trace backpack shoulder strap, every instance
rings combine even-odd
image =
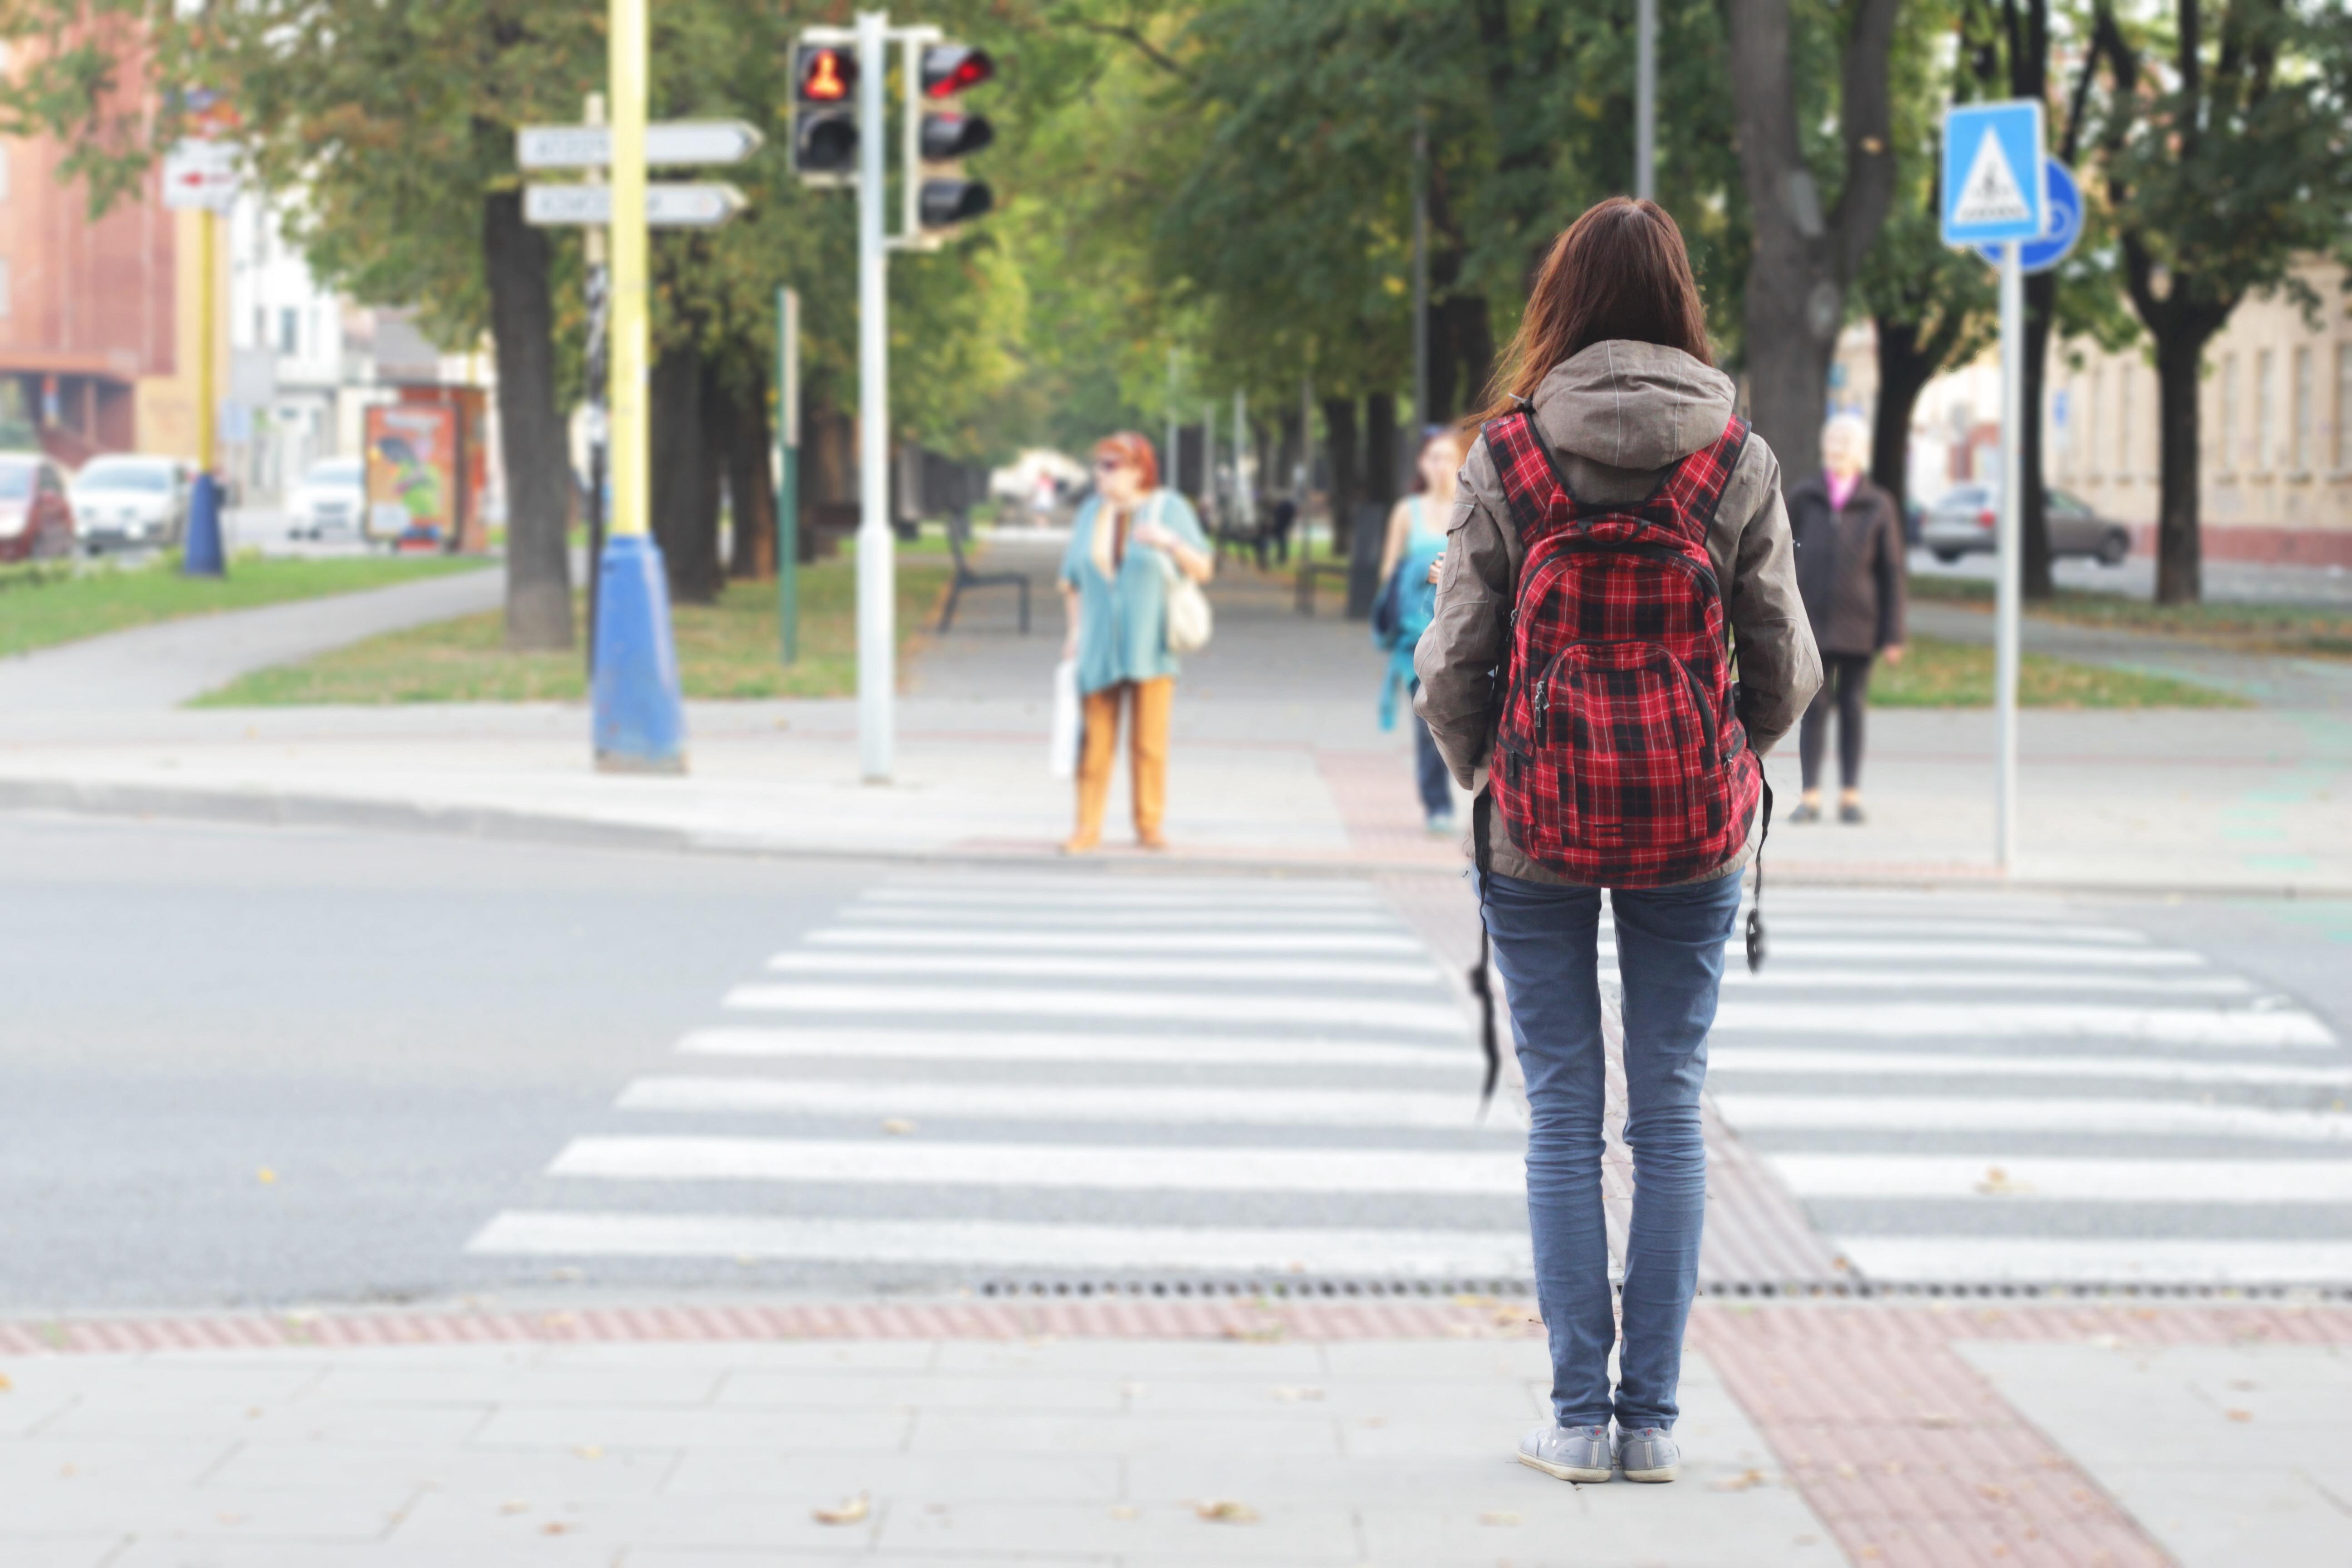
[[[1550,454],[1537,433],[1530,409],[1522,399],[1520,407],[1487,422],[1481,427],[1515,526],[1523,541],[1552,515],[1555,503],[1564,501],[1572,509],[1574,500]]]
[[[1751,426],[1735,413],[1715,442],[1685,457],[1663,488],[1663,498],[1679,513],[1695,521],[1702,535],[1709,527],[1742,454]]]

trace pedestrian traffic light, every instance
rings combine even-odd
[[[858,75],[856,55],[847,47],[803,42],[795,47],[793,154],[793,172],[809,184],[845,184],[855,176],[859,132],[854,95]]]
[[[956,44],[936,44],[922,49],[919,63],[919,127],[912,150],[915,165],[905,171],[911,188],[918,192],[915,226],[929,238],[943,238],[945,232],[992,209],[993,195],[984,182],[963,178],[961,161],[992,144],[993,130],[985,117],[962,111],[959,100],[961,92],[989,81],[995,75],[992,61],[984,50]]]

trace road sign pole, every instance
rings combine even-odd
[[[683,718],[663,562],[649,526],[649,348],[646,152],[648,62],[647,0],[609,0],[608,27],[612,116],[610,425],[613,504],[609,532],[600,562],[598,642],[593,693],[593,731],[596,764],[604,771],[672,773],[684,771]]]
[[[1636,0],[1636,64],[1633,186],[1637,199],[1655,200],[1655,132],[1657,0]]]
[[[1998,574],[1995,674],[1997,729],[1995,859],[2004,876],[2013,868],[2017,814],[2018,689],[2020,654],[2021,505],[2025,420],[2039,412],[2024,408],[2024,305],[2020,242],[2002,243],[1999,289],[2002,387],[2001,480],[1996,555]]]
[[[861,513],[856,563],[859,733],[862,777],[868,783],[889,783],[894,762],[894,545],[889,527],[887,250],[885,234],[887,14],[861,11],[856,17],[860,106],[858,218]]]
[[[188,522],[183,541],[183,574],[193,576],[224,576],[226,558],[222,492],[217,471],[217,432],[219,327],[217,247],[220,215],[207,205],[196,210],[199,236],[200,337],[196,421],[198,474],[192,488]]]
[[[799,395],[799,297],[794,289],[780,287],[777,297],[777,429],[776,558],[779,600],[781,662],[788,666],[796,662],[798,641],[797,568],[799,505],[798,449],[800,442]]]

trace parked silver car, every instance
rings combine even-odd
[[[1990,485],[1969,484],[1951,489],[1927,510],[1921,529],[1921,540],[1938,560],[1950,563],[1971,552],[1991,552],[1995,548],[1998,489]],[[2088,505],[2064,491],[2046,490],[2046,512],[2053,556],[2089,556],[2109,565],[2120,564],[2130,552],[2131,532],[2125,525],[2098,516]]]
[[[167,547],[184,537],[191,484],[185,465],[173,457],[111,453],[94,458],[73,476],[68,486],[81,543],[93,552],[110,547]]]
[[[297,539],[325,540],[332,538],[365,539],[363,521],[366,506],[363,459],[354,457],[324,458],[314,463],[303,477],[291,500],[290,534]]]

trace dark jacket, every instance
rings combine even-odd
[[[1554,366],[1533,395],[1534,424],[1577,498],[1603,504],[1637,502],[1651,492],[1671,466],[1719,437],[1735,405],[1731,379],[1676,350],[1643,342],[1606,340]],[[1461,475],[1430,628],[1419,642],[1414,663],[1422,687],[1415,704],[1457,782],[1479,790],[1497,717],[1495,670],[1506,656],[1523,550],[1483,436],[1472,447]],[[1821,669],[1796,588],[1776,458],[1763,439],[1748,437],[1714,517],[1706,542],[1738,648],[1741,713],[1751,746],[1760,756],[1797,722],[1821,680]],[[1501,875],[1554,884],[1566,879],[1523,855],[1497,819],[1489,838],[1493,869]],[[1698,880],[1718,877],[1745,864],[1745,852]]]
[[[1843,509],[1832,510],[1826,479],[1818,473],[1791,489],[1786,497],[1791,531],[1797,547],[1797,580],[1817,646],[1823,654],[1870,655],[1904,641],[1906,612],[1906,546],[1898,510],[1891,496],[1865,476],[1859,479]]]

